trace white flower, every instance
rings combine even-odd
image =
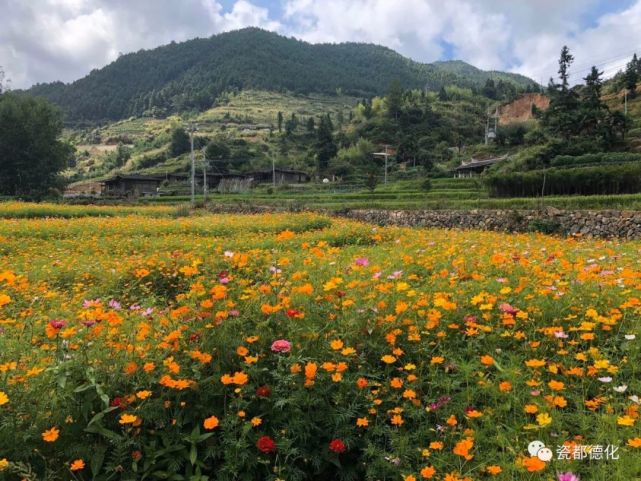
[[[633,340],[637,337],[633,334],[627,334],[624,336],[626,340]]]
[[[602,377],[598,378],[599,381],[604,383],[608,383],[612,381],[612,377],[606,376],[608,377]]]
[[[624,393],[627,389],[628,386],[626,385],[623,385],[619,386],[613,387],[614,390],[619,393]]]

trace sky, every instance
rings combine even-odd
[[[439,60],[459,59],[481,68],[522,73],[543,84],[556,75],[558,55],[562,46],[567,44],[575,58],[571,79],[576,83],[586,76],[591,65],[595,64],[609,77],[625,65],[635,51],[641,55],[641,0],[0,0],[0,63],[11,88],[26,88],[36,83],[58,81],[71,82],[117,59],[119,54],[156,47],[170,42],[202,37],[250,26],[255,26],[314,43],[355,41],[381,44],[417,61],[428,62]]]

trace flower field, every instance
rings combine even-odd
[[[0,479],[17,480],[374,480],[641,480],[641,323],[641,244],[569,239],[541,236],[378,227],[310,214],[187,217],[176,219],[139,208],[135,215],[121,210],[102,217],[27,218],[4,212],[0,221]],[[527,450],[532,441],[540,441],[555,454],[549,461]]]

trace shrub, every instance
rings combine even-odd
[[[560,169],[554,168],[524,172],[517,172],[491,175],[485,178],[485,182],[489,190],[491,196],[502,197],[535,197],[541,195],[601,195],[634,193],[641,192],[641,163],[630,163],[621,165]]]

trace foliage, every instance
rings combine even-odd
[[[638,426],[641,416],[636,398],[641,388],[636,372],[640,357],[637,244],[553,238],[547,236],[377,227],[309,214],[151,218],[143,214],[135,216],[71,219],[9,219],[0,224],[0,235],[7,240],[0,248],[1,377],[0,417],[1,477],[11,480],[249,480],[406,479],[468,480],[549,478],[570,469],[585,479],[630,480],[640,475]],[[572,460],[533,464],[526,448],[534,438],[553,448],[566,443],[617,445],[620,462],[577,462]]]
[[[180,112],[193,109],[204,110],[212,106],[221,93],[232,90],[255,89],[336,95],[337,91],[348,95],[369,96],[383,94],[394,79],[398,79],[405,88],[422,88],[426,85],[435,90],[444,85],[455,84],[465,87],[479,86],[493,74],[470,67],[462,70],[454,63],[421,64],[407,59],[387,48],[370,44],[349,43],[337,44],[311,44],[255,28],[249,28],[208,37],[122,55],[114,62],[69,85],[58,82],[37,85],[30,89],[30,93],[43,96],[60,105],[71,120],[97,120],[126,118],[133,115],[164,116],[171,112]],[[519,75],[500,73],[504,81],[524,87],[533,84],[532,80]]]
[[[611,112],[601,99],[602,82],[601,77],[602,73],[596,67],[592,67],[591,71],[585,79],[585,85],[580,91],[578,87],[570,88],[568,80],[570,66],[574,59],[565,45],[559,58],[559,75],[560,83],[556,83],[551,79],[548,88],[548,94],[550,98],[550,105],[541,115],[541,123],[550,135],[561,137],[565,143],[597,140],[598,149],[608,149],[615,145],[623,139],[627,128],[626,119],[618,112]]]
[[[500,174],[492,174],[485,178],[485,182],[492,196],[507,197],[522,197],[546,195],[601,195],[634,193],[641,192],[641,163],[633,162],[625,164],[615,165],[591,166],[580,168],[557,168]]]
[[[8,195],[38,199],[51,194],[62,185],[58,174],[67,167],[68,162],[72,155],[72,148],[60,139],[62,132],[62,123],[60,111],[44,99],[22,96],[10,92],[0,95],[0,195]]]
[[[191,145],[190,141],[190,137],[183,127],[177,126],[172,129],[171,135],[170,146],[169,151],[171,156],[174,157],[178,156],[190,151]]]

